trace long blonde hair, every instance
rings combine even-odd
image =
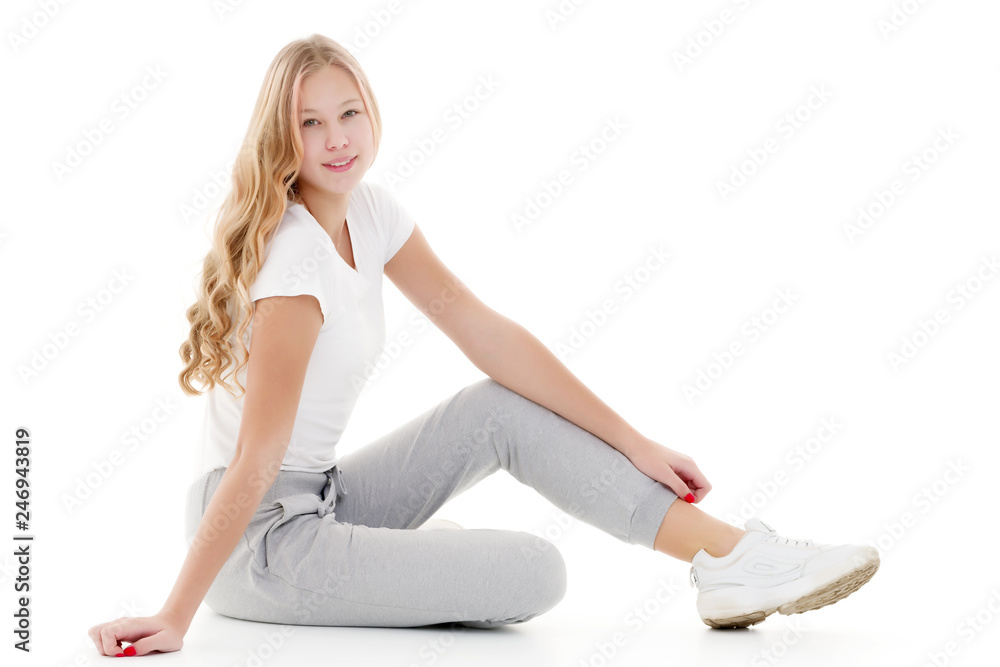
[[[284,214],[287,201],[302,203],[297,182],[303,158],[303,145],[298,131],[301,88],[304,78],[329,66],[338,66],[354,78],[371,122],[376,156],[381,138],[381,120],[375,95],[359,63],[343,46],[322,35],[314,34],[309,37],[291,42],[276,55],[265,76],[246,135],[232,170],[232,186],[216,218],[212,246],[204,260],[196,301],[185,313],[191,327],[188,339],[180,346],[179,353],[185,367],[178,377],[182,392],[195,397],[219,384],[231,394],[237,395],[222,373],[237,360],[229,337],[237,327],[239,362],[231,372],[241,396],[246,391],[237,377],[248,362],[249,353],[244,337],[254,309],[248,292],[263,262],[265,247]],[[200,391],[192,386],[193,379],[206,388]]]

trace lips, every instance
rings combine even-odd
[[[349,157],[337,158],[326,163],[324,163],[324,166],[344,166],[348,163],[355,159],[358,156]]]

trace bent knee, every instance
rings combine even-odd
[[[506,562],[502,594],[485,605],[480,618],[468,618],[459,622],[465,626],[484,629],[525,622],[550,610],[564,598],[567,586],[567,569],[562,555],[553,543],[545,539],[523,531],[507,531],[506,544],[496,553]]]
[[[542,537],[522,531],[523,539],[521,550],[527,579],[532,592],[536,616],[556,606],[564,597],[567,589],[567,570],[565,561],[561,553],[554,543]]]

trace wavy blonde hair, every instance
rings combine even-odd
[[[272,236],[284,214],[287,201],[302,203],[297,185],[303,157],[303,146],[299,132],[301,88],[304,78],[329,66],[339,67],[350,75],[357,85],[372,126],[376,156],[381,136],[381,120],[375,95],[358,61],[340,44],[322,35],[314,34],[287,44],[274,58],[265,76],[246,135],[232,170],[231,188],[216,218],[211,249],[205,257],[197,291],[197,301],[185,311],[191,327],[188,339],[180,346],[179,353],[185,365],[178,377],[182,392],[195,397],[219,384],[235,397],[239,397],[222,373],[235,364],[231,374],[241,396],[246,392],[237,376],[247,364],[249,353],[245,340],[247,327],[254,313],[249,291],[263,262],[265,246]],[[239,347],[235,351],[229,337],[236,330]],[[191,381],[199,382],[205,389],[196,389]]]

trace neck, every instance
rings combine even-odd
[[[335,244],[339,243],[346,220],[346,216],[351,193],[334,193],[318,191],[307,188],[302,188],[299,193],[306,208],[332,239]]]

